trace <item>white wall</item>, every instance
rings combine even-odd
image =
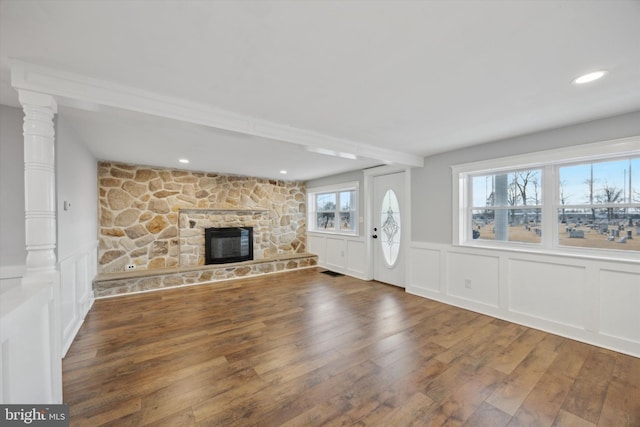
[[[408,292],[616,350],[640,357],[640,260],[617,262],[585,256],[564,256],[453,246],[452,241],[452,165],[550,149],[640,135],[640,112],[623,115],[449,152],[425,158],[425,167],[412,169],[412,235],[407,288]]]
[[[97,258],[97,161],[72,127],[68,123],[62,110],[58,116],[56,134],[56,171],[58,258],[60,274],[60,305],[63,355],[67,351],[94,300],[92,288],[92,281],[96,274]],[[65,211],[64,201],[70,202],[70,207]]]
[[[5,106],[0,106],[0,292],[19,283],[19,279],[23,273],[26,259],[25,240],[24,159],[23,151],[24,147],[22,134],[23,114],[21,109]]]

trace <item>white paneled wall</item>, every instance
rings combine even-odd
[[[585,276],[586,266],[578,266],[568,265],[552,262],[532,261],[508,258],[509,310],[525,315],[545,319],[552,319],[557,322],[573,327],[586,328],[584,313],[586,307]]]
[[[586,342],[640,357],[640,265],[636,262],[612,261],[583,257],[539,254],[413,242],[411,246],[407,292]]]
[[[600,330],[602,334],[613,337],[634,342],[640,342],[640,276],[629,271],[610,270],[604,268],[599,271],[599,302]]]
[[[56,330],[55,300],[54,296],[57,283],[42,281],[25,285],[14,286],[0,294],[0,383],[0,404],[38,403],[62,403],[61,360],[53,356],[59,352]]]
[[[318,265],[327,269],[349,275],[355,277],[364,279],[366,272],[366,264],[365,245],[362,237],[354,236],[346,236],[334,234],[309,233],[307,236],[307,251],[318,256]]]
[[[39,281],[23,283],[24,266],[4,267],[0,269],[0,347],[0,403],[62,403],[61,359],[70,346],[93,302],[92,280],[96,272],[96,255],[97,242],[84,248],[80,248],[58,263],[59,277],[56,272],[53,282]]]
[[[96,274],[97,245],[93,244],[73,252],[59,262],[60,276],[60,305],[62,337],[62,355],[66,354],[86,315],[94,302],[92,287],[92,281]]]
[[[458,267],[451,269],[446,287],[449,294],[464,299],[481,303],[488,306],[497,308],[499,305],[499,296],[498,287],[493,285],[499,281],[500,272],[499,259],[494,256],[478,256],[462,253],[457,253],[451,252],[446,254],[448,259],[447,264]]]

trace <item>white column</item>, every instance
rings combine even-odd
[[[19,99],[24,111],[24,123],[23,130],[24,134],[25,194],[25,224],[27,257],[26,262],[26,276],[45,273],[55,273],[56,267],[56,217],[54,147],[55,132],[53,118],[57,111],[57,105],[55,99],[49,95],[27,91],[19,90]]]
[[[509,211],[505,209],[495,210],[495,235],[494,240],[499,241],[508,241],[508,217]],[[496,206],[508,206],[508,174],[496,175],[495,180],[495,202]]]

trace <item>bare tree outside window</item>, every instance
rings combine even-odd
[[[623,202],[623,190],[618,188],[614,185],[608,185],[606,181],[602,188],[600,193],[596,195],[596,201],[600,203],[607,204],[618,203]],[[607,218],[610,222],[614,217],[614,208],[608,206],[607,211]]]

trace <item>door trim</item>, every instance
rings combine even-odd
[[[408,258],[411,240],[411,168],[393,165],[385,165],[364,170],[364,220],[364,229],[366,265],[365,280],[373,280],[374,276],[373,241],[371,237],[371,232],[374,222],[373,217],[374,211],[373,182],[375,177],[380,176],[403,172],[405,173],[404,189],[405,193],[404,202],[401,207],[406,214],[403,221],[403,234],[406,233],[405,237],[401,240],[401,245],[405,258],[405,283],[408,279],[410,270],[409,256]],[[407,282],[403,285],[406,289]]]

